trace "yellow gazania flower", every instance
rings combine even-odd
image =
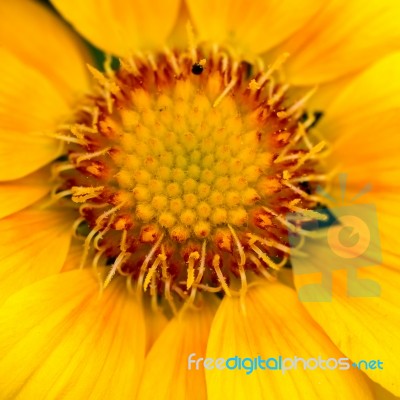
[[[53,14],[32,0],[1,1],[0,8],[1,61],[0,68],[0,213],[1,273],[0,391],[2,399],[70,399],[185,398],[364,399],[400,395],[399,301],[398,208],[398,112],[400,105],[400,56],[398,52],[400,7],[396,0],[291,0],[217,1],[203,0],[105,1],[53,0],[54,6],[82,35],[105,52],[121,57],[120,70],[100,72],[85,65],[89,58],[80,42]],[[332,302],[299,302],[295,290],[310,282],[310,276],[293,274],[283,267],[289,254],[288,230],[301,238],[305,231],[286,222],[285,215],[294,211],[306,218],[317,218],[318,183],[337,199],[340,188],[334,177],[336,167],[348,174],[348,193],[355,196],[366,183],[374,186],[367,200],[377,206],[383,259],[379,266],[359,268],[359,276],[379,282],[382,291],[378,297],[349,297],[346,293],[346,271],[334,272]],[[188,357],[194,352],[196,357],[309,357],[383,360],[384,369],[313,370],[261,371],[188,369]],[[307,263],[321,272],[328,255],[317,239],[306,242]],[[314,111],[323,112],[322,121],[316,121]]]

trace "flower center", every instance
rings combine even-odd
[[[75,225],[79,234],[85,224],[91,229],[85,236],[83,263],[90,255],[95,265],[104,264],[110,268],[105,287],[117,271],[155,297],[163,293],[172,304],[174,296],[193,299],[197,290],[222,291],[231,296],[233,281],[238,280],[245,286],[249,274],[262,275],[268,278],[286,262],[289,249],[287,230],[302,230],[284,219],[288,212],[300,212],[307,218],[307,212],[316,206],[315,186],[311,177],[322,170],[319,163],[325,143],[313,139],[308,131],[312,121],[300,122],[306,97],[292,103],[285,94],[290,86],[276,80],[274,75],[282,60],[278,61],[266,70],[235,60],[224,52],[215,50],[138,56],[129,60],[122,60],[117,71],[108,70],[104,74],[92,68],[96,86],[92,94],[85,97],[68,128],[67,145],[68,161],[56,167],[61,181],[56,190],[58,197],[79,206],[80,217]]]

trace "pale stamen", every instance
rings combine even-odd
[[[214,102],[213,105],[214,108],[218,106],[222,101],[224,97],[228,95],[228,94],[233,88],[236,84],[238,79],[237,78],[233,78],[223,91],[217,98]]]

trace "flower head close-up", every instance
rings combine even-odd
[[[307,399],[398,399],[400,395],[400,263],[399,242],[400,110],[400,3],[396,0],[253,0],[117,0],[0,0],[0,377],[0,399]]]

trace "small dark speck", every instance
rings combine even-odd
[[[320,120],[322,118],[324,114],[322,111],[315,111],[314,114],[315,120],[313,126],[315,126]]]
[[[107,258],[106,264],[107,266],[109,265],[113,265],[116,260],[116,257],[111,257]]]
[[[55,160],[55,161],[59,162],[63,162],[68,161],[68,156],[66,155],[62,155]]]
[[[241,64],[245,72],[246,79],[250,78],[252,75],[253,69],[253,65],[245,61],[241,63]]]
[[[309,113],[305,112],[300,116],[299,121],[300,122],[304,123],[307,119],[308,118],[308,114]]]
[[[196,75],[200,75],[203,71],[204,69],[203,65],[199,64],[200,63],[196,63],[192,65],[192,70],[191,68],[192,73]]]
[[[299,185],[300,189],[307,193],[307,194],[311,194],[312,190],[311,185],[310,186],[309,182],[305,181],[304,182],[300,182]]]
[[[308,128],[312,128],[316,126],[319,121],[320,121],[324,114],[322,111],[315,111],[314,114],[314,121],[310,127]],[[306,121],[308,117],[308,113],[306,112],[304,113],[303,113],[299,120],[301,121],[299,122],[304,122]]]

